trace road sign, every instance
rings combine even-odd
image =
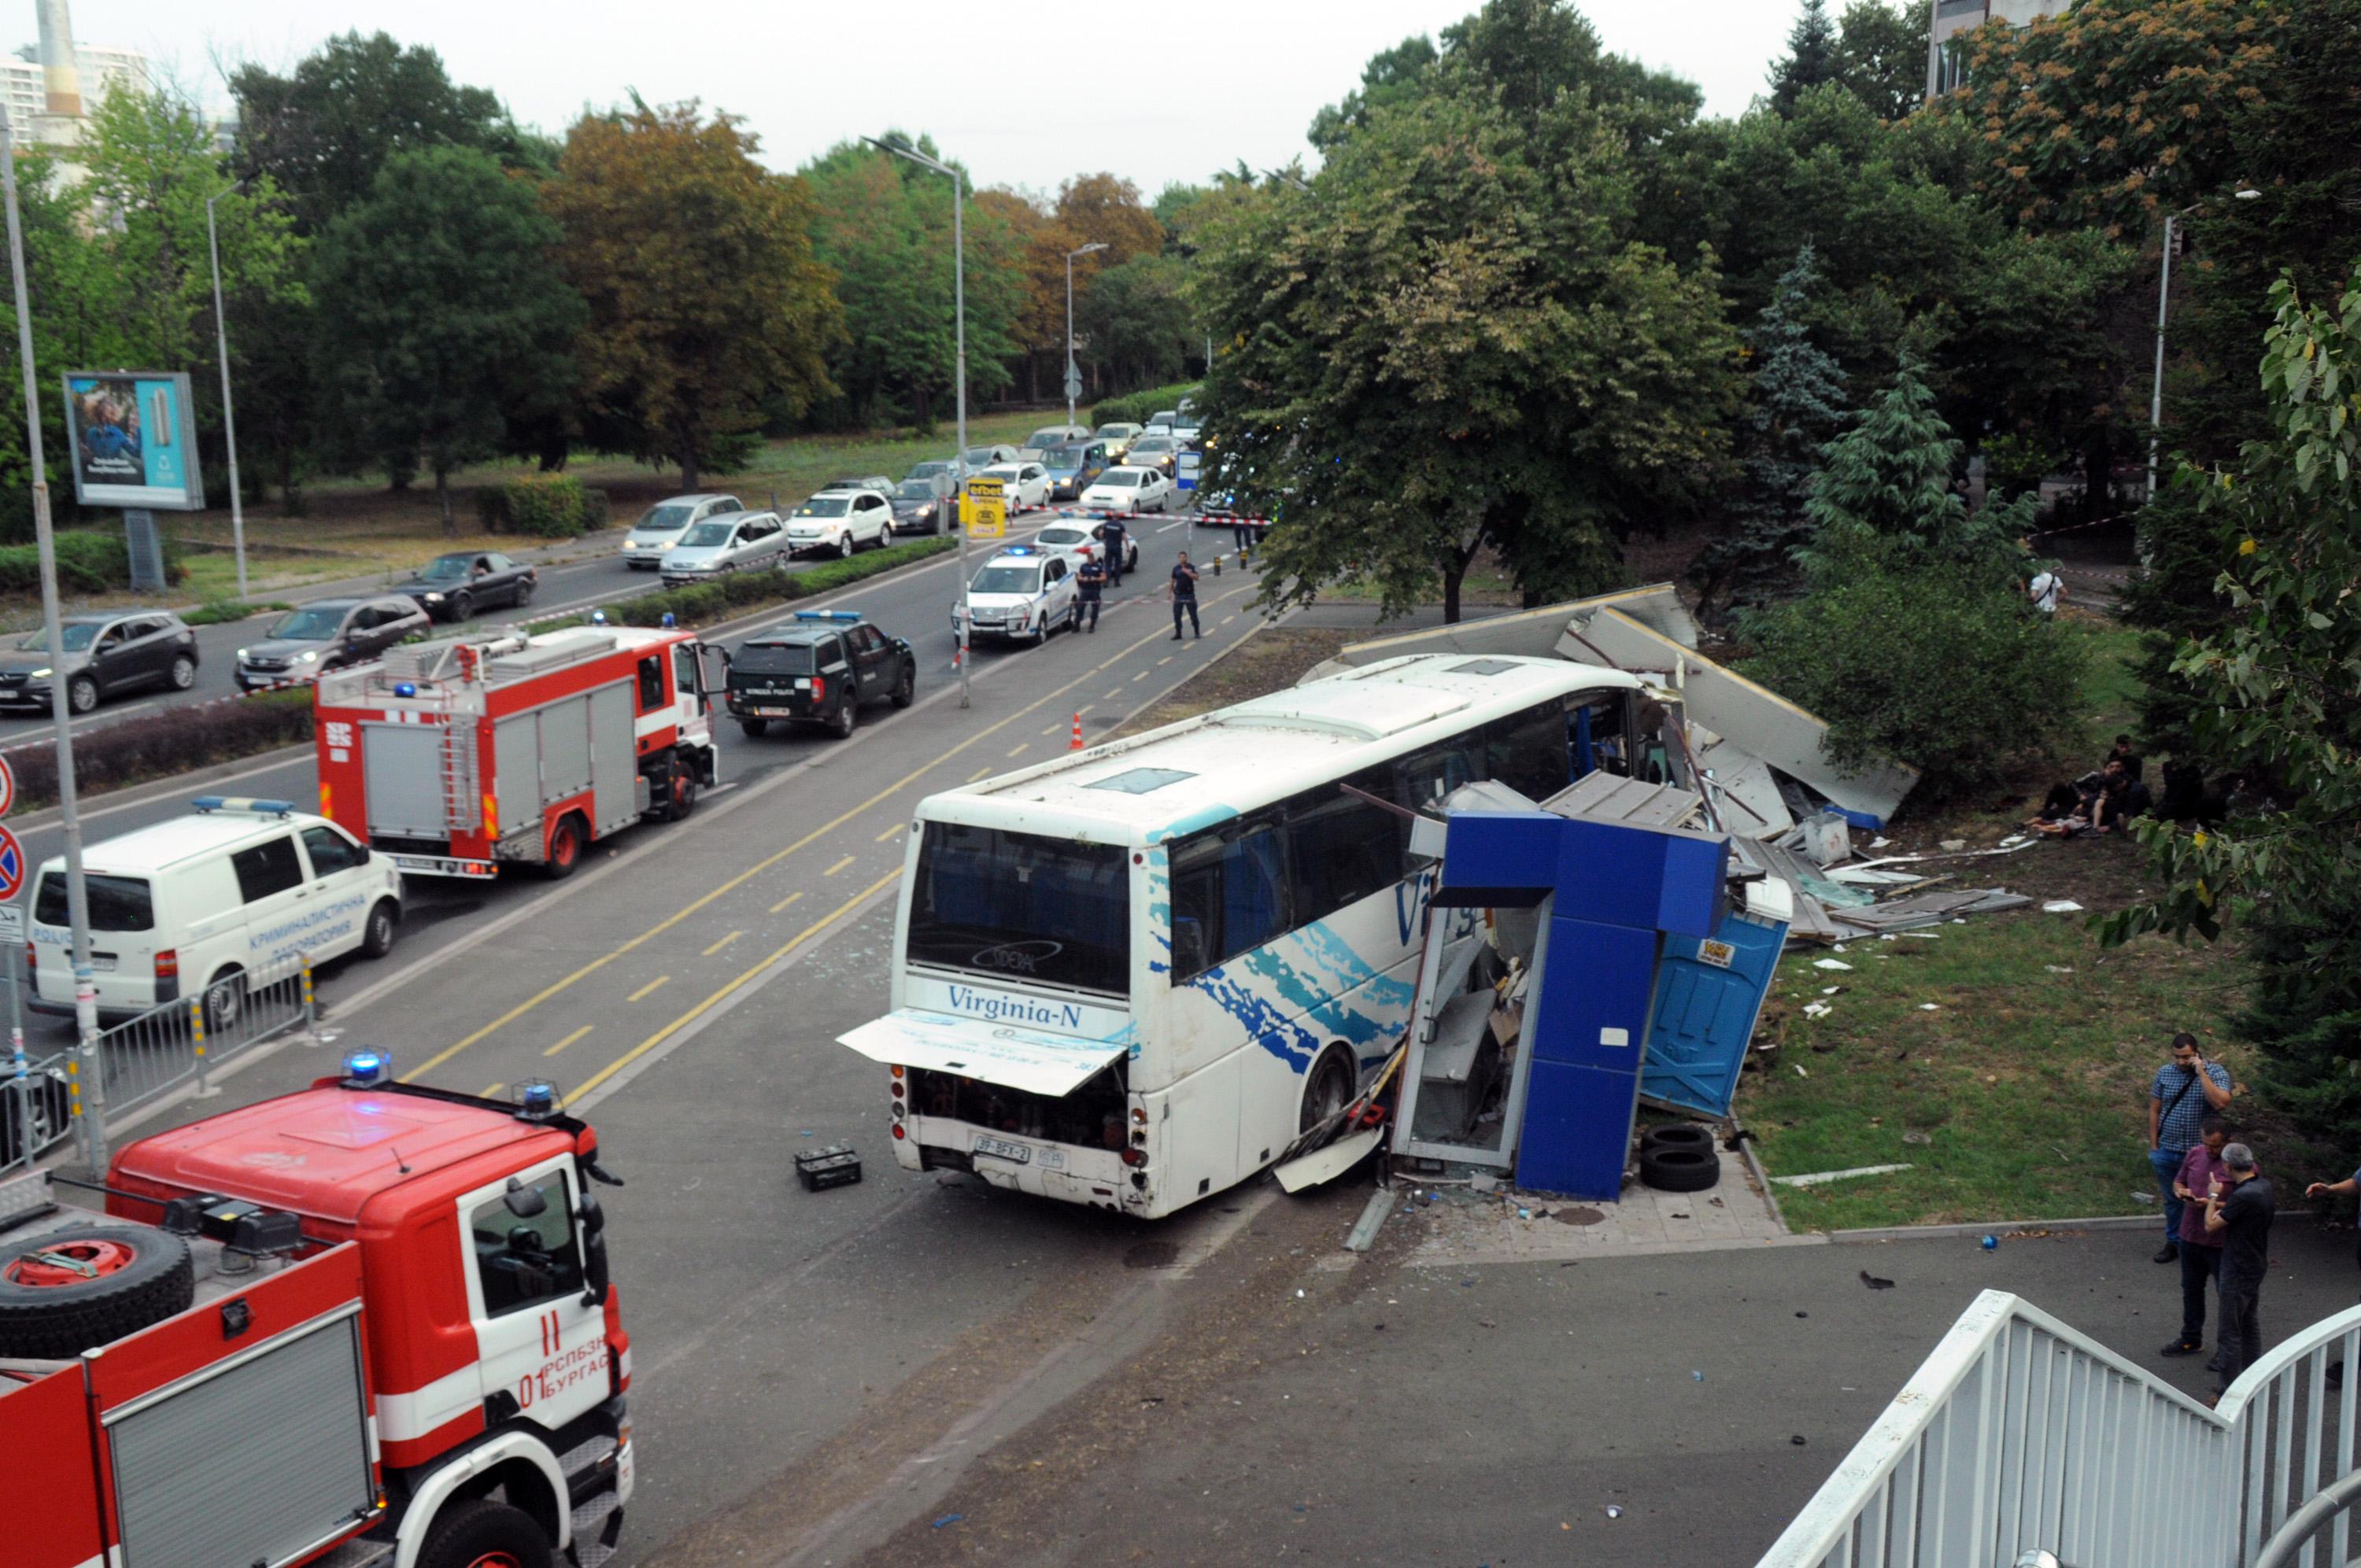
[[[0,758],[0,815],[5,815],[13,806],[15,784],[12,772],[4,758]]]
[[[1063,389],[1065,397],[1071,400],[1082,396],[1082,385],[1078,367],[1070,361],[1066,368]]]
[[[0,827],[0,903],[15,899],[24,885],[27,867],[21,847],[13,833]]]
[[[13,904],[0,904],[0,945],[23,945],[26,939],[23,905]]]

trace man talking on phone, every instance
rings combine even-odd
[[[2202,1120],[2224,1111],[2232,1097],[2233,1081],[2226,1067],[2204,1059],[2195,1036],[2184,1031],[2173,1036],[2170,1061],[2158,1068],[2149,1091],[2148,1126],[2151,1165],[2164,1207],[2165,1244],[2153,1259],[2159,1265],[2178,1260],[2183,1204],[2173,1190],[2189,1149],[2199,1142]]]

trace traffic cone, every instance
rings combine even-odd
[[[1083,749],[1084,745],[1082,729],[1082,715],[1077,711],[1072,718],[1071,738],[1070,744],[1070,751],[1078,751]]]

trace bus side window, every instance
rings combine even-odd
[[[1337,787],[1296,797],[1288,806],[1289,853],[1294,872],[1299,921],[1304,923],[1323,918],[1398,882],[1404,873],[1401,819],[1393,813]],[[1348,782],[1372,794],[1383,794],[1384,779],[1363,774]]]
[[[1455,738],[1427,751],[1397,762],[1395,800],[1411,810],[1432,813],[1446,795],[1477,778],[1472,752],[1478,740],[1473,733]]]
[[[1172,852],[1173,980],[1183,981],[1226,959],[1262,946],[1292,929],[1292,905],[1280,830],[1274,813],[1228,825],[1184,843]]]
[[[1556,698],[1532,708],[1492,722],[1485,729],[1487,775],[1539,803],[1565,789],[1571,781],[1569,735],[1564,701]]]

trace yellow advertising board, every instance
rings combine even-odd
[[[962,514],[969,539],[980,541],[999,540],[1006,535],[1006,516],[1004,484],[1000,479],[978,477],[970,480],[967,495],[962,498]]]

